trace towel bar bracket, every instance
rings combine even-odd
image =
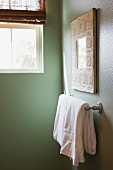
[[[87,106],[86,109],[87,110],[91,110],[89,109],[94,110],[98,110],[98,113],[101,114],[103,110],[103,106],[102,103],[96,103],[98,104],[91,107]]]

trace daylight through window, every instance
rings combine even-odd
[[[43,41],[42,36],[43,26],[41,25],[39,25],[34,28],[29,27],[23,28],[0,28],[0,71],[1,72],[43,72]]]

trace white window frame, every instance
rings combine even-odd
[[[3,68],[0,68],[0,73],[44,73],[44,68],[43,64],[44,66],[43,51],[43,25],[38,25],[24,24],[20,24],[6,23],[2,23],[1,25],[0,23],[0,28],[15,28],[20,29],[18,28],[23,29],[36,29],[36,37],[37,35],[36,42],[36,50],[37,60],[38,68],[13,68],[9,69],[5,68],[1,69]]]

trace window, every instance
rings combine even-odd
[[[46,21],[46,0],[1,0],[0,3],[0,22],[5,23],[0,25],[0,73],[11,72],[34,72],[34,73],[38,72],[42,73],[43,71],[43,25]]]
[[[35,25],[11,24],[1,24],[0,27],[0,72],[1,73],[42,73],[43,71],[43,25]]]

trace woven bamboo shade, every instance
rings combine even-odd
[[[7,22],[20,23],[37,24],[44,24],[46,21],[46,5],[45,0],[0,0],[0,22]]]

